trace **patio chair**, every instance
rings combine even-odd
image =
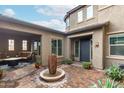
[[[27,52],[29,51],[25,52],[21,52],[19,53],[19,57],[21,57],[21,60],[19,60],[23,63],[24,62],[30,62],[31,63],[35,61],[36,60],[35,55],[35,53],[31,52]]]

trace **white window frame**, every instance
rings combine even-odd
[[[77,12],[77,22],[79,23],[83,21],[83,10],[81,10]]]
[[[78,57],[80,60],[80,40],[76,40],[74,42],[74,57],[76,53],[75,48],[75,43],[78,41],[79,43],[78,50],[79,52]]]
[[[63,57],[63,40],[62,39],[52,39],[51,42],[52,43],[52,40],[56,40],[57,42],[56,42],[57,43],[57,46],[56,46],[56,55],[57,55],[57,57]],[[62,46],[61,47],[62,47],[62,54],[61,55],[58,55],[58,40],[61,40],[62,41]],[[51,46],[51,54],[52,54],[52,46]],[[52,45],[52,44],[51,45]]]
[[[70,25],[70,21],[68,17],[66,20],[66,27],[69,27]]]
[[[14,44],[15,46],[14,42],[15,43],[14,39],[8,39],[8,50],[10,51],[14,51]]]
[[[116,57],[116,56],[120,57],[124,57],[124,55],[113,55],[110,53],[111,49],[111,46],[124,46],[124,44],[110,44],[110,38],[113,37],[117,37],[119,35],[123,35],[118,33],[117,34],[111,35],[108,36],[109,49],[109,56],[111,56]],[[124,33],[123,34],[124,36]]]
[[[28,43],[27,45],[28,41],[26,40],[22,40],[22,49],[23,51],[27,51],[27,47]]]
[[[35,51],[38,50],[38,42],[36,41],[34,41],[33,46]]]
[[[93,18],[94,15],[94,9],[93,9],[93,5],[88,6],[86,10],[86,19],[90,19],[90,18]],[[89,12],[91,12],[90,14]],[[89,13],[89,14],[88,13]]]

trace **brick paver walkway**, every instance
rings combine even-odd
[[[60,84],[57,86],[52,86],[54,87],[58,87],[67,88],[71,87],[72,88],[77,88],[90,87],[95,81],[96,83],[98,79],[102,79],[105,78],[104,72],[103,71],[93,70],[86,70],[81,67],[74,65],[60,65],[62,66],[58,66],[60,67],[66,72],[66,76],[67,80],[64,84]],[[12,84],[12,83],[9,85],[12,85],[14,86],[8,86],[9,87],[27,88],[36,88],[49,87],[51,86],[45,85],[44,85],[37,80],[39,76],[39,74],[44,68],[42,67],[41,69],[37,70],[31,65],[27,68],[18,69],[15,71],[16,73],[19,72],[23,74],[24,75],[20,75],[19,73],[19,75],[14,73],[13,75],[14,75],[13,77],[15,78],[15,76],[18,77],[18,79],[14,80],[14,83]],[[3,83],[0,82],[0,83],[0,87],[5,87],[8,85]],[[28,70],[30,74],[27,74]],[[21,78],[20,78],[17,76],[21,76]],[[23,70],[23,69],[25,69],[27,70]],[[23,71],[24,71],[26,72],[24,73]],[[55,85],[57,85],[56,82]],[[13,84],[15,84],[15,86],[13,85]],[[5,85],[3,86],[1,86],[1,85]],[[29,67],[29,71],[28,69]],[[10,73],[12,73],[11,71]]]

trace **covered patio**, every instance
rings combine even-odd
[[[40,48],[41,46],[41,35],[34,34],[25,32],[21,32],[13,30],[4,29],[0,29],[0,34],[1,32],[0,37],[0,65],[5,65],[9,64],[8,65],[13,62],[14,64],[12,65],[17,65],[18,62],[32,62],[36,61],[35,55],[34,57],[32,54],[33,52],[36,56],[40,56],[41,54]]]

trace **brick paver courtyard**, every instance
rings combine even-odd
[[[11,72],[7,72],[7,75],[3,78],[11,78],[11,80],[7,81],[4,80],[6,79],[2,79],[0,83],[0,87],[9,87],[26,88],[40,88],[45,87],[45,88],[49,87],[53,87],[70,88],[82,88],[86,87],[84,88],[90,87],[93,83],[97,82],[98,79],[104,79],[105,77],[104,73],[103,71],[93,70],[86,70],[81,67],[82,66],[70,65],[62,65],[58,67],[61,68],[66,72],[65,80],[64,78],[62,81],[61,81],[50,83],[45,82],[39,79],[39,75],[42,70],[46,68],[42,67],[43,68],[36,70],[38,69],[35,69],[33,65],[31,65],[20,69],[18,69],[16,70]],[[11,74],[13,75],[10,75]],[[2,81],[3,80],[5,81]]]

